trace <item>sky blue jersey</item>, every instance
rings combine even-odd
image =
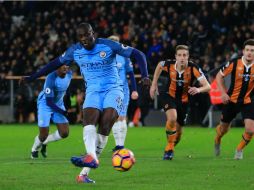
[[[85,49],[80,43],[76,43],[69,47],[63,55],[59,57],[60,62],[69,64],[74,60],[80,68],[81,73],[86,83],[86,92],[93,91],[105,91],[112,88],[121,86],[121,81],[119,77],[116,61],[116,54],[129,58],[131,55],[133,48],[130,47],[108,39],[98,38],[96,40],[94,48],[90,50]]]
[[[46,97],[50,97],[53,98],[55,104],[60,107],[64,105],[63,98],[67,90],[69,85],[72,78],[72,71],[69,70],[64,78],[59,77],[56,72],[56,71],[53,72],[48,75],[47,76],[44,85],[43,89],[40,93],[38,97],[38,103],[43,102],[46,104]]]
[[[128,89],[128,85],[127,74],[128,72],[133,71],[133,66],[131,60],[128,58],[126,58],[117,54],[116,57],[117,68],[118,68],[120,78],[124,87]]]

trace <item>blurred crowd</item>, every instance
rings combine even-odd
[[[69,45],[77,41],[76,36],[76,28],[79,23],[84,22],[91,23],[98,37],[107,37],[113,34],[120,36],[121,42],[134,47],[144,52],[147,58],[149,73],[152,75],[158,61],[170,58],[174,58],[174,49],[177,44],[185,44],[190,46],[191,58],[202,67],[205,72],[217,67],[232,56],[241,55],[242,44],[245,40],[254,36],[254,2],[248,1],[225,1],[221,2],[217,1],[180,2],[162,1],[150,1],[104,2],[68,1],[64,2],[22,1],[19,2],[15,1],[6,2],[1,0],[0,13],[0,60],[1,64],[0,71],[0,79],[5,76],[26,75],[33,73],[54,58],[62,54]],[[74,69],[76,74],[80,73],[75,67]]]
[[[152,73],[158,61],[167,58],[173,58],[174,54],[174,47],[178,44],[186,44],[190,46],[191,50],[191,57],[206,71],[218,66],[232,55],[240,52],[243,41],[253,36],[254,32],[254,2],[244,1],[233,2],[229,1],[221,2],[217,1],[211,2],[202,1],[194,2],[173,2],[169,1],[161,2],[76,2],[40,2],[34,1],[8,2],[2,1],[0,8],[0,58],[1,60],[0,75],[20,75],[29,74],[35,71],[44,65],[50,60],[62,53],[70,44],[76,41],[76,26],[81,22],[88,22],[92,24],[98,37],[107,37],[113,34],[120,35],[122,42],[135,47],[142,51],[146,54],[149,65],[150,74]]]

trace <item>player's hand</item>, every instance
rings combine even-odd
[[[188,87],[189,89],[188,88],[188,93],[191,95],[195,95],[200,93],[200,92],[199,88],[195,87]]]
[[[138,99],[138,95],[139,96],[137,91],[133,91],[131,94],[131,99],[135,100]]]
[[[228,104],[230,100],[230,98],[227,93],[222,93],[221,97],[222,99],[222,103],[224,104]]]
[[[155,92],[158,96],[159,95],[158,90],[158,85],[156,84],[152,84],[152,86],[150,88],[150,96],[153,100],[155,96]]]
[[[21,86],[25,84],[28,82],[29,82],[29,76],[22,76],[18,83],[20,87]]]

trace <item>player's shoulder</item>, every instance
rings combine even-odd
[[[47,75],[46,79],[46,83],[49,84],[53,85],[54,83],[55,85],[55,82],[58,76],[56,72],[57,71],[55,71],[51,72],[51,73]]]
[[[224,69],[230,66],[231,65],[237,64],[238,61],[242,59],[242,57],[238,56],[233,58],[232,58],[227,61],[225,61],[227,62],[223,64],[222,69]]]
[[[48,74],[46,78],[49,80],[55,80],[56,79],[58,75],[57,75],[56,71],[51,72],[50,74]]]
[[[242,60],[242,57],[240,56],[236,56],[238,57],[234,57],[229,60],[228,63],[237,63],[238,60]]]
[[[96,44],[102,44],[110,47],[114,47],[119,45],[121,43],[116,42],[106,38],[97,38],[96,40]]]
[[[68,49],[73,50],[82,49],[82,44],[81,46],[80,42],[76,42],[78,43],[74,43],[70,45],[69,45]]]

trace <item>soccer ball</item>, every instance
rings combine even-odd
[[[135,158],[133,152],[128,149],[124,149],[126,148],[122,149],[121,149],[114,152],[112,158],[112,164],[115,170],[120,171],[128,171],[133,166],[135,162]]]

